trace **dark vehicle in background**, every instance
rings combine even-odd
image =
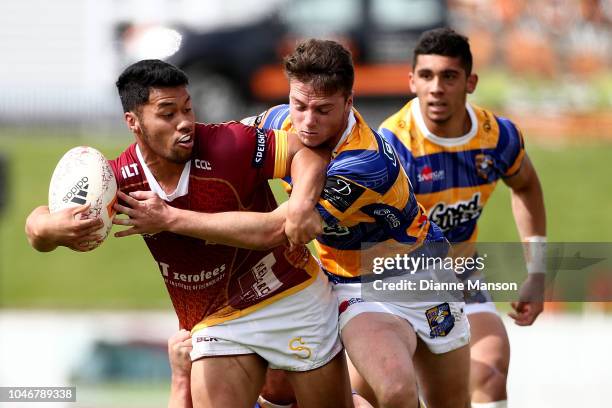
[[[190,77],[190,90],[199,120],[214,121],[237,119],[247,114],[254,114],[256,109],[287,100],[288,86],[281,67],[281,58],[293,49],[297,41],[312,37],[332,39],[340,42],[352,51],[356,69],[355,95],[358,100],[371,99],[405,98],[409,92],[408,75],[412,50],[420,33],[428,29],[448,25],[446,0],[288,0],[267,18],[241,26],[202,32],[179,27],[167,28],[153,27],[141,28],[124,25],[120,31],[124,45],[124,56],[129,60],[129,42],[151,29],[158,30],[157,45],[169,40],[169,47],[159,56],[183,69]],[[163,32],[171,39],[161,40]]]

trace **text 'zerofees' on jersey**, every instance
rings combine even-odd
[[[194,330],[238,317],[304,288],[314,281],[319,267],[305,246],[292,251],[284,245],[271,250],[257,251],[226,246],[168,232],[143,236],[146,244],[157,262],[182,328]],[[276,208],[276,201],[266,180],[284,176],[287,168],[287,134],[281,131],[266,131],[234,122],[222,124],[196,124],[194,148],[191,159],[186,164],[175,192],[167,195],[161,188],[146,165],[136,144],[131,145],[116,159],[111,162],[120,189],[127,193],[138,190],[152,190],[174,207],[200,212],[249,211],[268,212]]]
[[[348,126],[332,154],[332,159],[327,170],[327,181],[317,207],[326,224],[323,234],[318,237],[315,245],[324,269],[331,274],[346,278],[356,277],[366,272],[367,265],[361,265],[362,251],[364,244],[374,251],[391,243],[404,244],[407,252],[416,248],[427,242],[445,242],[443,235],[438,227],[428,221],[423,208],[418,204],[407,177],[392,146],[380,135],[371,129],[356,110],[352,110],[349,116]],[[278,129],[295,132],[289,116],[289,105],[281,105],[271,108],[254,119],[253,123],[263,128]]]
[[[510,177],[518,172],[525,154],[523,138],[519,129],[508,119],[496,116],[490,111],[468,104],[466,108],[472,124],[470,131],[465,135],[455,138],[442,138],[430,133],[424,122],[417,97],[409,102],[399,111],[384,121],[379,128],[380,133],[393,145],[412,183],[417,199],[428,211],[429,218],[441,228],[450,242],[475,242],[477,237],[477,222],[486,203],[500,178]]]

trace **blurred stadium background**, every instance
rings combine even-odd
[[[98,250],[80,255],[64,249],[41,255],[28,247],[23,231],[24,219],[35,205],[46,202],[48,183],[55,164],[66,150],[78,144],[93,145],[112,158],[133,140],[124,127],[113,81],[130,59],[161,56],[159,49],[136,49],[126,34],[152,27],[181,26],[198,33],[211,33],[243,28],[286,10],[310,10],[333,2],[301,0],[205,0],[66,0],[59,2],[28,0],[0,2],[0,255],[0,386],[77,386],[78,403],[65,406],[94,407],[162,407],[167,402],[169,373],[164,342],[178,326],[158,271],[143,242],[136,238],[110,239]],[[472,101],[511,118],[523,128],[529,153],[539,173],[545,190],[550,242],[612,242],[612,30],[612,0],[450,0],[440,2],[442,14],[415,13],[423,19],[436,18],[470,36],[480,81]],[[612,320],[607,303],[554,303],[530,329],[507,325],[513,348],[509,386],[511,407],[608,407],[612,353],[607,345],[612,337]],[[488,242],[516,241],[517,235],[511,214],[507,189],[501,185],[483,214],[480,240]],[[357,95],[357,106],[373,127],[404,102],[391,92],[381,95]],[[371,58],[375,65],[390,61],[396,68],[409,64],[391,51],[398,50],[410,55],[408,34],[382,32],[374,49],[382,52]],[[275,97],[239,92],[222,114],[232,118],[257,112]],[[321,35],[347,40],[330,20],[300,34]],[[431,10],[430,0],[384,0],[387,8],[411,6],[411,10]],[[350,15],[361,2],[338,1]],[[372,27],[356,26],[348,32],[366,31]],[[398,19],[388,22],[391,29],[401,23]]]

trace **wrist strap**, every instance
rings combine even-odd
[[[531,236],[525,238],[524,246],[526,247],[526,265],[528,274],[539,273],[546,273],[546,260],[547,236]]]

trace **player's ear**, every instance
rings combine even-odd
[[[468,76],[467,81],[466,87],[466,91],[469,95],[475,91],[478,81],[478,75],[473,73]]]
[[[351,93],[347,98],[345,106],[346,111],[348,111],[352,108],[353,104],[353,94],[351,91]]]
[[[124,114],[124,118],[127,125],[130,130],[134,133],[136,133],[140,127],[138,118],[134,113],[130,111],[131,112],[125,112]]]
[[[416,94],[416,87],[414,81],[414,73],[415,72],[411,71],[409,73],[409,81],[410,91],[414,94]]]

